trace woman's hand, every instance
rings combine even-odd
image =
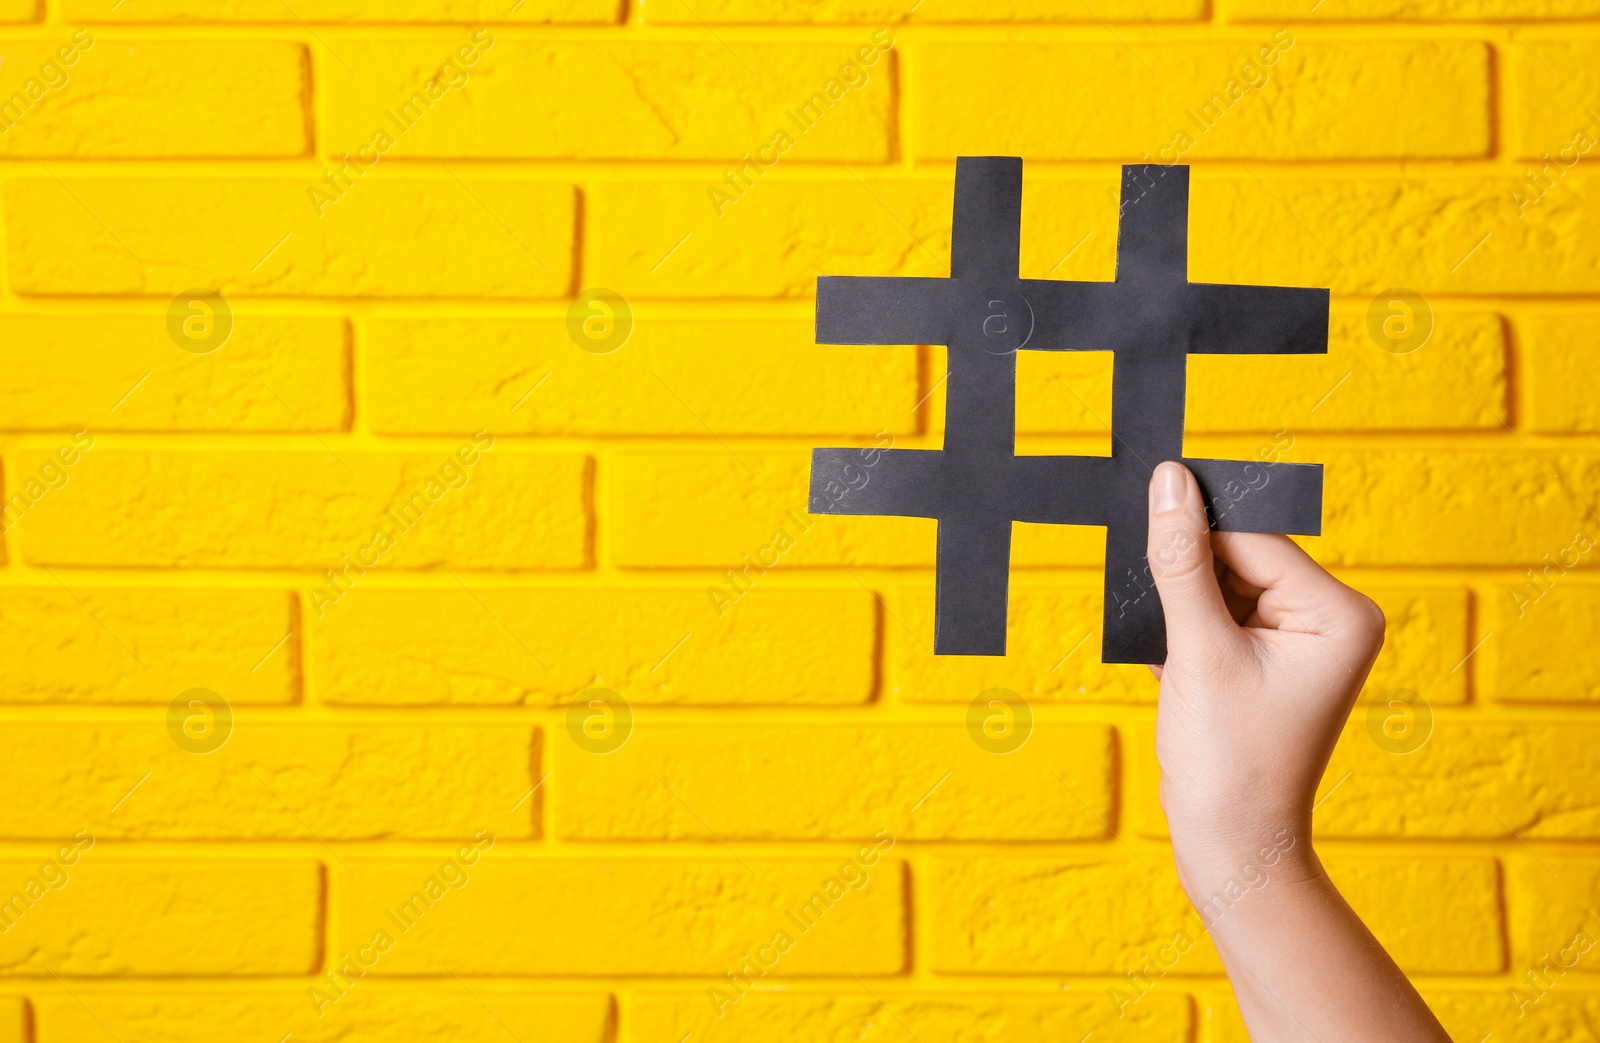
[[[1448,1043],[1448,1037],[1405,977],[1331,884],[1314,851],[1310,826],[1315,795],[1328,760],[1383,641],[1384,616],[1370,599],[1333,578],[1285,536],[1211,532],[1199,486],[1187,469],[1171,461],[1156,467],[1150,486],[1148,559],[1166,617],[1168,653],[1160,678],[1156,742],[1160,787],[1180,880],[1219,950],[1254,1043],[1317,1040]]]
[[[1198,483],[1181,464],[1165,463],[1157,467],[1150,486],[1149,560],[1168,624],[1168,660],[1156,670],[1161,682],[1156,748],[1162,775],[1161,794],[1181,872],[1215,869],[1232,874],[1264,846],[1282,846],[1286,836],[1302,851],[1309,848],[1311,808],[1328,759],[1383,641],[1384,617],[1373,601],[1332,577],[1284,535],[1210,532]]]

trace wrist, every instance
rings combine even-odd
[[[1254,841],[1218,843],[1212,837],[1203,843],[1183,841],[1174,836],[1174,858],[1181,885],[1207,927],[1237,906],[1272,904],[1259,896],[1271,891],[1273,901],[1304,890],[1306,886],[1326,878],[1310,841],[1309,830],[1302,833],[1286,826]]]

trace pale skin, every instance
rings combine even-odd
[[[1188,470],[1170,461],[1155,468],[1150,487],[1149,561],[1167,620],[1168,658],[1155,672],[1160,681],[1156,736],[1161,803],[1167,817],[1179,879],[1221,956],[1253,1043],[1450,1043],[1447,1035],[1405,976],[1329,880],[1313,848],[1312,807],[1330,755],[1383,641],[1384,617],[1372,600],[1335,579],[1285,536],[1210,532],[1199,487]]]

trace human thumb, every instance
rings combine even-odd
[[[1156,466],[1149,487],[1148,561],[1166,619],[1169,656],[1183,657],[1204,650],[1213,655],[1238,641],[1241,634],[1225,603],[1213,568],[1208,521],[1199,485],[1190,472],[1179,463],[1168,461]]]

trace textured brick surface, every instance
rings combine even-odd
[[[8,635],[6,656],[0,663],[0,699],[18,703],[167,703],[184,690],[199,687],[225,692],[230,703],[292,703],[299,693],[299,645],[294,636],[293,599],[280,590],[109,587],[73,589],[58,587],[11,587],[0,592],[0,625]]]
[[[334,81],[330,91],[329,130],[335,152],[369,143],[380,128],[397,139],[393,154],[420,156],[631,159],[707,159],[739,164],[745,155],[762,164],[792,161],[881,161],[889,157],[892,120],[889,61],[873,46],[870,64],[856,64],[855,46],[818,44],[744,45],[733,59],[714,39],[691,44],[597,45],[497,39],[491,34],[380,42],[354,41],[341,48],[342,57],[368,74]],[[448,61],[456,63],[443,81],[464,97],[406,102],[427,78],[418,72]],[[829,80],[849,91],[830,97]]]
[[[858,23],[871,26],[906,21],[973,23],[987,22],[1092,21],[1094,13],[1036,0],[1003,0],[993,3],[980,3],[975,0],[957,0],[936,6],[906,6],[886,0],[783,0],[777,3],[761,3],[754,0],[718,0],[696,4],[692,12],[677,3],[647,0],[640,5],[647,22],[691,24],[697,16],[704,21],[742,23]],[[1193,19],[1204,13],[1202,6],[1189,0],[1114,0],[1094,7],[1102,17],[1141,20]]]
[[[1571,578],[1563,563],[1590,557],[1595,547],[1580,554],[1578,548],[1585,545],[1581,535],[1578,544],[1565,547],[1524,575],[1523,583],[1486,589],[1481,673],[1487,694],[1502,702],[1592,705],[1600,696],[1600,668],[1581,650],[1592,645],[1600,609],[1600,591]],[[1593,526],[1586,521],[1573,535],[1592,532]]]
[[[884,1019],[923,1040],[968,1039],[985,1043],[1017,1043],[1044,1038],[1081,1038],[1084,1033],[1110,1040],[1185,1039],[1190,1023],[1189,1007],[1180,995],[1151,996],[1120,1018],[1102,996],[1042,996],[1013,993],[886,993],[874,988],[875,996],[808,992],[751,992],[719,1017],[704,997],[656,993],[640,994],[628,1011],[636,1029],[629,1038],[639,1040],[662,1038],[685,1030],[712,1040],[745,1043],[779,1038],[814,1043],[845,1043],[885,1032]]]
[[[921,104],[913,124],[919,158],[935,159],[987,150],[1039,159],[1116,158],[1145,155],[1159,161],[1266,156],[1277,158],[1482,155],[1487,146],[1488,49],[1477,43],[1365,42],[1361,44],[1300,41],[1284,30],[1235,41],[1198,44],[1153,44],[1134,50],[1113,41],[1091,44],[937,44],[926,48],[909,81]],[[1014,105],[1012,82],[1023,79],[1068,108],[1084,108],[1102,100],[1105,83],[1140,79],[1153,73],[1154,90],[1139,91],[1115,120],[1090,121],[1077,133],[1063,134],[1050,106]],[[1425,97],[1437,101],[1423,109],[1406,101]]]
[[[309,146],[306,85],[307,55],[303,46],[289,43],[245,42],[123,41],[99,38],[82,29],[61,43],[0,40],[14,87],[6,80],[0,117],[0,154],[19,157],[281,156],[302,155]],[[26,85],[30,73],[48,89],[38,98]],[[204,81],[216,89],[197,91],[191,87]],[[85,134],[88,125],[104,128],[102,132]]]
[[[931,961],[936,970],[949,973],[1099,974],[1121,979],[1127,971],[1140,972],[1149,960],[1167,968],[1167,974],[1216,974],[1221,965],[1200,921],[1180,889],[1172,866],[1154,854],[1121,849],[1102,859],[984,858],[940,861],[932,868],[929,903],[936,912]],[[1079,909],[1075,917],[1058,916],[1056,910]]]
[[[358,704],[562,705],[592,687],[609,688],[631,702],[731,704],[752,703],[861,703],[873,694],[875,609],[871,596],[860,590],[763,589],[721,604],[700,589],[624,590],[601,591],[589,588],[532,591],[455,589],[433,591],[370,591],[341,603],[311,627],[312,668],[327,681],[320,695],[330,702]]]
[[[775,321],[636,316],[633,333],[622,349],[606,355],[577,351],[564,319],[382,319],[368,327],[373,369],[368,392],[374,428],[387,433],[469,432],[491,422],[507,433],[596,435],[639,434],[705,437],[708,430],[720,436],[744,435],[909,433],[916,429],[913,408],[921,397],[915,348],[882,348],[864,355],[855,347],[814,345],[810,320]],[[440,344],[473,344],[475,365],[463,368]]]
[[[162,454],[101,451],[84,454],[66,484],[33,502],[18,527],[25,557],[42,564],[337,569],[353,586],[364,562],[371,571],[448,564],[467,568],[572,567],[584,563],[586,538],[584,496],[586,461],[581,456],[490,451],[465,468],[451,446],[430,454],[226,453]],[[29,475],[43,465],[44,456],[22,453],[17,468]],[[229,511],[211,510],[219,498],[230,503]],[[390,551],[373,535],[386,532]]]
[[[1543,566],[1543,555],[1561,552],[1584,525],[1594,527],[1587,515],[1600,483],[1599,461],[1587,453],[1531,450],[1515,444],[1494,451],[1438,448],[1364,452],[1312,449],[1298,450],[1295,459],[1309,458],[1311,452],[1325,465],[1324,535],[1317,547],[1326,562],[1383,565],[1476,565]],[[1494,509],[1500,503],[1516,505],[1514,510]]]
[[[1538,976],[1600,913],[1595,544],[1600,538],[1600,423],[1594,343],[1600,293],[1600,0],[994,0],[288,0],[0,0],[0,485],[0,711],[6,732],[0,909],[81,829],[98,839],[0,938],[0,1043],[199,1043],[226,1029],[248,1040],[565,1039],[594,1042],[1245,1040],[1225,977],[1176,883],[1156,793],[1150,672],[1100,664],[1102,529],[1016,524],[1006,657],[933,656],[934,523],[808,513],[812,447],[939,448],[946,432],[943,346],[813,344],[818,275],[946,276],[957,155],[1024,155],[1021,275],[1104,282],[1115,277],[1120,162],[1192,163],[1189,274],[1198,281],[1330,287],[1327,355],[1195,357],[1188,363],[1186,453],[1323,464],[1325,532],[1302,545],[1384,608],[1388,638],[1319,789],[1318,850],[1351,901],[1464,1042],[1561,1043],[1600,1035],[1600,957]],[[1104,353],[1023,351],[1018,359],[1017,449],[1030,454],[1109,454],[1113,361]],[[1397,754],[1372,739],[1400,689],[1427,702],[1425,745]],[[1115,993],[1184,930],[1195,945],[1132,1003]],[[203,344],[182,328],[206,292],[224,342]],[[1397,352],[1396,321],[1430,331],[1419,349]],[[1013,753],[995,745],[996,719],[1028,731]]]
[[[1516,156],[1528,161],[1528,167],[1541,175],[1536,187],[1553,189],[1569,171],[1594,158],[1595,134],[1600,125],[1593,114],[1595,90],[1600,84],[1593,65],[1600,50],[1593,41],[1563,40],[1547,32],[1529,35],[1527,48],[1511,57],[1510,71],[1517,95],[1515,138],[1508,144]]]
[[[1494,1038],[1508,1040],[1512,1043],[1556,1043],[1593,1035],[1600,1024],[1600,995],[1573,983],[1547,990],[1542,996],[1519,978],[1515,986],[1493,990],[1443,992],[1423,989],[1424,997],[1439,1016],[1442,1023],[1456,1040],[1479,1039],[1491,1031]]]
[[[372,839],[394,837],[454,837],[492,826],[503,836],[529,836],[536,830],[527,793],[537,779],[538,748],[530,728],[453,725],[448,727],[237,724],[221,748],[203,755],[178,746],[163,722],[148,721],[130,725],[58,724],[13,725],[11,731],[19,748],[0,771],[6,785],[29,788],[36,798],[8,806],[0,817],[0,837],[58,838],[85,827],[102,838]]]
[[[1268,282],[1331,286],[1335,292],[1367,297],[1397,286],[1428,293],[1476,294],[1525,293],[1585,294],[1597,290],[1594,238],[1589,234],[1598,182],[1577,172],[1522,218],[1512,194],[1524,180],[1520,172],[1499,177],[1373,177],[1350,180],[1287,173],[1195,180],[1192,201],[1197,222],[1192,228],[1191,277],[1205,281]]]
[[[394,943],[369,974],[611,974],[696,975],[717,979],[753,958],[776,958],[775,975],[840,975],[847,964],[861,975],[894,974],[904,967],[904,866],[883,857],[847,885],[839,877],[842,861],[792,860],[780,863],[722,853],[707,859],[641,860],[635,859],[519,860],[490,848],[473,867],[431,899],[426,885],[439,871],[438,862],[357,862],[353,867],[359,878],[336,902],[332,951],[341,953],[371,944],[378,931],[388,931]],[[581,893],[604,899],[593,904],[572,900]]]
[[[610,462],[609,499],[602,509],[613,519],[607,552],[616,563],[629,567],[700,566],[715,570],[744,569],[747,554],[758,562],[774,562],[769,572],[800,566],[852,564],[933,565],[935,525],[927,519],[823,517],[806,513],[809,452],[755,452],[747,449],[741,452],[716,450],[617,454]]]
[[[1594,891],[1600,883],[1600,864],[1593,860],[1567,857],[1551,852],[1541,856],[1532,852],[1511,860],[1508,869],[1508,890],[1512,896],[1510,934],[1511,970],[1520,979],[1527,968],[1534,968],[1551,979],[1583,978],[1600,972],[1600,951],[1592,944],[1600,935],[1600,917],[1595,910]],[[1588,977],[1590,983],[1600,982],[1598,978]]]
[[[839,728],[829,727],[662,728],[658,724],[610,755],[596,756],[565,745],[556,748],[566,779],[555,801],[561,834],[572,837],[701,839],[709,834],[751,839],[870,838],[883,831],[904,839],[1091,839],[1106,836],[1110,807],[1111,736],[1103,728],[1037,728],[1022,748],[1001,756],[983,749],[954,727]],[[1040,802],[1020,807],[1005,798],[1019,787],[1038,787]]]
[[[404,180],[351,171],[344,178],[343,196],[331,202],[311,196],[332,175],[319,172],[300,179],[57,179],[9,181],[6,187],[7,263],[13,289],[20,294],[125,294],[167,296],[175,288],[202,282],[238,296],[380,297],[558,297],[570,283],[575,199],[569,185],[480,179]],[[469,268],[449,261],[465,252],[476,260]]]
[[[350,415],[346,322],[331,318],[236,314],[228,340],[220,352],[202,355],[176,350],[166,325],[147,316],[68,317],[32,315],[0,318],[0,332],[8,346],[0,396],[7,429],[50,431],[79,428],[90,430],[327,432],[345,428]]]
[[[619,20],[619,6],[612,0],[556,0],[550,3],[509,7],[498,0],[471,0],[465,3],[440,0],[400,0],[380,8],[361,0],[302,0],[290,10],[268,0],[162,0],[120,5],[108,10],[96,0],[64,0],[64,7],[70,18],[84,21],[193,23],[197,22],[250,23],[409,23],[426,24],[456,22],[478,25],[486,21],[520,23],[613,23]]]
[[[1330,8],[1322,5],[1314,11],[1305,10],[1286,0],[1231,0],[1226,6],[1231,17],[1254,20],[1291,18],[1311,21],[1415,20],[1481,21],[1484,17],[1481,5],[1462,0],[1363,0]],[[1593,18],[1600,14],[1600,9],[1587,0],[1512,0],[1495,7],[1500,17],[1527,20]]]
[[[291,1025],[294,1037],[329,1043],[354,1036],[386,1043],[422,1038],[488,1043],[510,1032],[528,1040],[542,1034],[576,1043],[603,1043],[609,1018],[609,1000],[603,995],[536,994],[475,983],[469,992],[456,985],[453,990],[401,988],[364,980],[317,1016],[304,988],[248,992],[200,993],[146,989],[139,995],[82,989],[82,1004],[69,996],[45,994],[32,1000],[41,1039],[93,1039],[109,1030],[126,1043],[196,1043],[214,1038],[220,1022],[241,1033],[271,1035]]]
[[[188,861],[120,859],[89,843],[69,841],[61,847],[75,852],[69,859],[56,850],[41,849],[38,860],[8,860],[0,866],[10,896],[1,910],[7,925],[0,947],[6,974],[31,977],[190,976],[302,975],[313,969],[320,950],[322,870],[308,861]]]
[[[1325,860],[1330,877],[1394,959],[1407,971],[1438,974],[1490,974],[1504,969],[1504,930],[1497,893],[1500,878],[1495,863],[1486,859],[1356,859],[1334,855]]]
[[[1600,427],[1600,410],[1582,390],[1593,378],[1595,364],[1589,353],[1582,349],[1600,323],[1600,317],[1589,314],[1529,314],[1518,318],[1515,326],[1524,349],[1525,391],[1523,399],[1529,427],[1535,431],[1568,433],[1591,432]]]

